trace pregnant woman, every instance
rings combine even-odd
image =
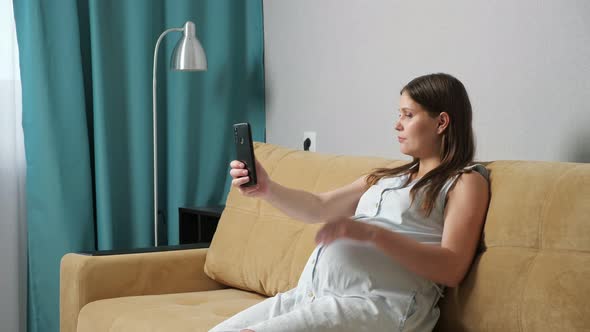
[[[445,287],[456,287],[466,275],[476,251],[489,201],[488,172],[484,166],[472,163],[475,149],[472,127],[472,109],[466,90],[461,82],[448,74],[433,74],[415,78],[401,90],[399,116],[394,125],[401,152],[412,157],[412,161],[400,167],[377,169],[347,185],[329,192],[317,194],[288,188],[272,181],[261,165],[257,163],[258,184],[253,187],[239,187],[249,180],[244,164],[238,161],[230,162],[233,184],[243,195],[264,199],[288,215],[307,223],[326,223],[316,236],[317,246],[311,254],[295,288],[267,299],[239,313],[213,328],[213,332],[322,331],[431,331],[439,318],[438,301]]]

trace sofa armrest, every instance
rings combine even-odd
[[[67,254],[61,259],[60,278],[60,318],[61,332],[72,332],[76,331],[78,315],[83,306],[93,301],[117,297],[203,291],[227,288],[208,277],[204,272],[204,265],[208,248],[144,253],[93,256],[71,253]]]

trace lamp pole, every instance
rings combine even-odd
[[[182,28],[172,28],[164,31],[157,40],[154,51],[153,70],[153,144],[153,177],[154,203],[154,246],[158,247],[158,169],[157,144],[157,62],[159,46],[165,35],[171,32],[183,32],[183,36],[178,42],[174,50],[171,63],[171,69],[181,71],[203,71],[207,70],[207,62],[205,53],[199,41],[196,37],[195,26],[193,22],[187,21]]]

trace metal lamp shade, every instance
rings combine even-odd
[[[171,63],[171,69],[179,71],[207,71],[207,59],[204,50],[196,36],[194,23],[190,22],[185,22],[183,36],[179,41],[176,46],[173,53]]]

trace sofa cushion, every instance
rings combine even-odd
[[[585,331],[590,325],[590,308],[587,304],[590,293],[590,201],[590,164],[525,161],[497,161],[487,165],[491,172],[491,199],[484,232],[484,242],[485,252],[476,258],[469,274],[459,287],[447,291],[441,303],[441,316],[437,331]]]
[[[295,287],[305,264],[315,245],[314,238],[322,224],[307,224],[290,218],[264,201],[242,196],[237,190],[232,188],[206,258],[205,271],[210,278],[227,285],[271,296]],[[274,181],[289,187],[314,192],[328,191],[352,182],[376,167],[392,167],[404,163],[378,158],[339,156],[292,150],[269,144],[255,143],[255,155]]]
[[[225,319],[265,299],[265,297],[254,293],[231,289],[160,295],[150,295],[116,298],[92,302],[83,307],[78,318],[78,332],[108,331],[112,332],[159,331],[192,332],[207,331]]]

